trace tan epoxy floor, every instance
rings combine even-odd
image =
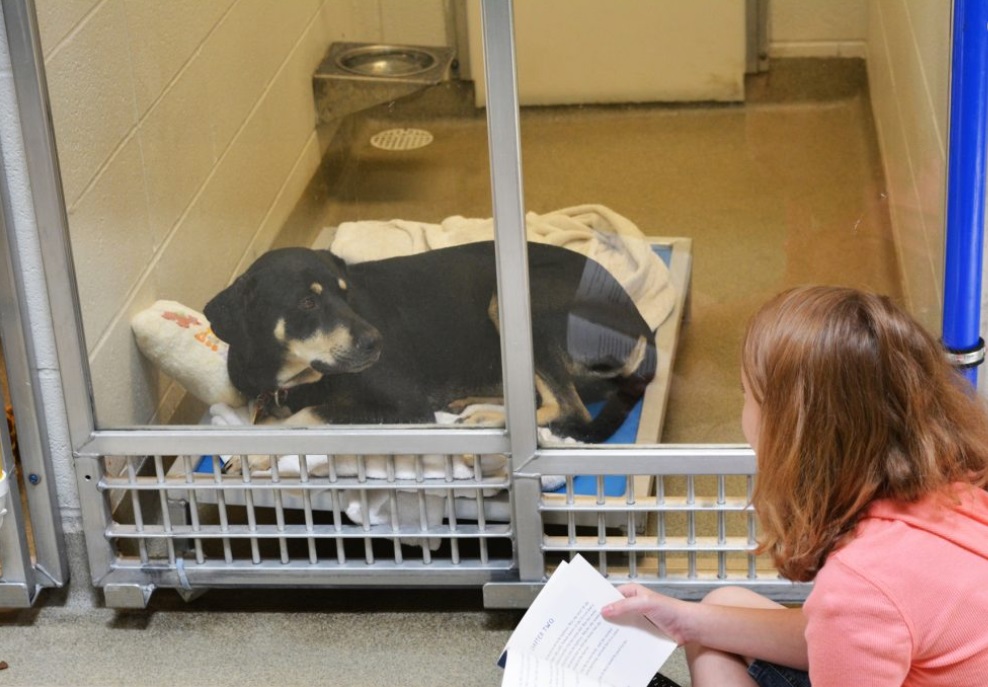
[[[791,284],[816,281],[863,285],[898,296],[898,284],[877,150],[860,62],[794,62],[774,65],[772,73],[751,82],[746,106],[575,108],[536,110],[522,114],[523,152],[527,209],[543,212],[575,204],[602,203],[631,218],[648,234],[690,236],[694,241],[692,316],[681,340],[664,440],[670,442],[740,442],[737,349],[743,320],[765,297]],[[117,612],[99,607],[101,596],[90,587],[79,535],[69,536],[74,583],[69,591],[44,591],[35,609],[0,612],[0,659],[10,666],[0,674],[0,685],[498,685],[494,661],[520,614],[484,610],[478,590],[215,591],[187,604],[169,591],[156,592],[147,611]],[[401,123],[428,127],[437,135],[434,145],[396,160],[365,145],[370,133],[393,123],[379,118],[357,125],[348,164],[318,198],[319,211],[303,210],[293,219],[312,228],[349,219],[402,218],[436,221],[449,215],[490,216],[486,137],[482,117],[446,121],[412,116]],[[681,653],[669,665],[669,674],[686,684]]]

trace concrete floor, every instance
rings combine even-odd
[[[72,584],[64,590],[45,590],[33,609],[0,611],[0,660],[9,664],[0,674],[3,687],[131,687],[296,686],[369,687],[388,684],[398,687],[488,687],[500,684],[502,671],[495,663],[523,612],[484,609],[479,589],[285,590],[213,590],[188,602],[169,590],[155,591],[146,610],[120,611],[103,607],[101,594],[87,583],[84,544],[80,536],[68,537]],[[681,649],[676,652],[661,672],[687,686],[690,681]]]
[[[672,443],[740,442],[737,352],[744,319],[766,297],[789,285],[808,282],[846,283],[900,295],[879,158],[861,62],[795,60],[774,64],[771,73],[750,80],[745,106],[648,106],[535,109],[522,114],[523,156],[527,208],[542,212],[577,204],[602,203],[632,219],[648,234],[693,237],[692,318],[682,333],[663,440]],[[45,590],[32,610],[0,611],[1,686],[42,685],[497,685],[501,677],[494,663],[521,613],[484,610],[479,590],[216,590],[188,603],[169,590],[156,592],[147,610],[122,612],[103,608],[101,595],[90,586],[81,534],[68,536],[73,582],[69,590]],[[406,218],[432,222],[453,214],[491,216],[485,128],[480,115],[447,120],[407,113],[398,124],[432,129],[437,139],[431,146],[394,158],[365,143],[373,132],[397,123],[384,114],[353,125],[345,162],[315,182],[311,197],[301,203],[285,234],[285,241],[304,240],[303,234],[344,220]],[[688,685],[680,651],[663,672]]]

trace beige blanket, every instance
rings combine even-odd
[[[643,317],[654,331],[674,309],[676,297],[667,266],[652,250],[648,239],[633,222],[603,205],[580,205],[543,214],[529,212],[526,216],[528,240],[565,247],[594,259],[610,271],[634,300]],[[343,222],[336,230],[330,250],[349,264],[423,252],[427,250],[492,239],[494,230],[493,219],[475,219],[453,216],[435,224],[404,220]]]

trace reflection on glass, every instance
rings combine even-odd
[[[550,431],[555,439],[598,443],[610,437],[624,421],[654,376],[656,367],[654,338],[651,330],[622,286],[603,265],[568,248],[534,242],[529,244],[532,320],[536,382],[538,394],[537,423]]]

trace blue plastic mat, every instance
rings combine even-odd
[[[603,443],[608,444],[635,444],[643,405],[643,401],[639,400],[617,431]],[[622,475],[609,475],[604,477],[603,491],[605,496],[624,496],[627,483],[627,477]],[[573,493],[583,495],[597,495],[597,476],[579,475],[573,478]],[[600,410],[602,403],[588,405],[588,409],[594,417]],[[566,493],[566,485],[547,493]]]

